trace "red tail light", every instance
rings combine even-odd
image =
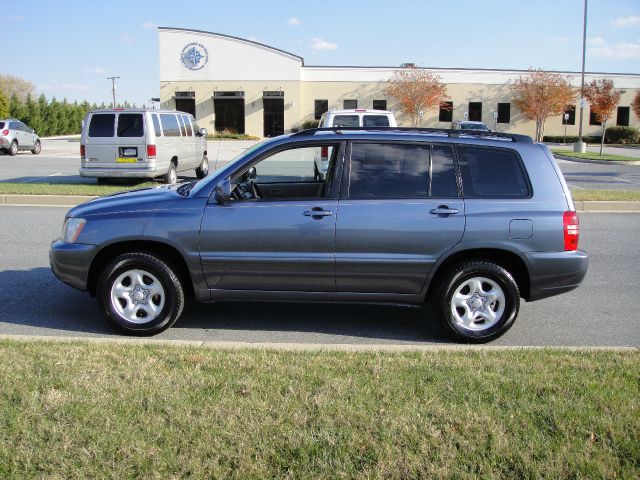
[[[156,157],[156,145],[147,145],[147,158],[150,159],[155,159]]]
[[[321,159],[323,160],[327,160],[328,158],[328,146],[322,146],[321,149]]]
[[[564,243],[564,247],[565,251],[573,251],[578,249],[579,235],[579,222],[577,214],[575,211],[565,211],[563,215]]]
[[[81,144],[80,147],[80,153],[81,159],[85,159],[86,154],[85,149],[85,145]]]
[[[6,129],[2,131],[2,135],[4,136],[8,136],[9,135],[9,131],[10,130]]]

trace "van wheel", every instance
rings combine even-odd
[[[484,343],[498,338],[512,326],[518,314],[520,299],[518,286],[510,273],[500,266],[491,262],[478,260],[460,264],[445,274],[433,305],[434,313],[448,334],[456,340],[468,343]]]
[[[9,155],[14,156],[18,153],[18,145],[16,141],[13,141],[10,146],[9,151]]]
[[[172,185],[177,183],[177,176],[175,164],[172,162],[169,167],[169,169],[167,173],[162,177],[164,182],[164,183]]]
[[[34,147],[31,151],[32,154],[36,155],[40,154],[41,150],[41,142],[38,140],[37,140],[34,145]]]
[[[208,175],[209,171],[209,164],[208,159],[207,157],[203,155],[203,158],[201,163],[199,167],[195,169],[196,175],[197,178],[200,179],[204,178]]]
[[[162,332],[174,324],[181,315],[184,305],[184,292],[180,281],[169,264],[157,257],[141,252],[120,254],[102,271],[97,284],[97,295],[98,301],[108,321],[119,330],[125,333],[135,335],[152,335]]]

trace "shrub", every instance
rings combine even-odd
[[[578,141],[578,136],[569,136],[571,135],[563,136],[559,136],[543,136],[543,142],[554,143],[564,143],[566,138],[566,143],[574,143]],[[601,139],[601,136],[583,136],[584,141],[588,143],[600,143]]]
[[[605,138],[605,143],[616,144],[631,144],[640,143],[640,132],[637,128],[625,126],[613,126],[606,129]]]
[[[318,124],[319,124],[318,120],[305,120],[299,127],[300,131],[309,129],[318,128]]]

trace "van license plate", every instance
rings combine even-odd
[[[120,157],[116,159],[116,163],[135,163],[137,162],[137,158],[130,158]]]

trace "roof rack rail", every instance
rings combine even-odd
[[[369,131],[378,132],[396,132],[411,133],[434,134],[446,135],[451,138],[457,138],[469,136],[472,137],[482,137],[507,139],[517,143],[533,143],[533,140],[528,135],[495,132],[468,130],[459,130],[432,128],[412,127],[346,127],[334,126],[336,127],[316,128],[304,130],[291,134],[293,136],[305,136],[323,132],[331,132],[339,134],[343,132]]]

